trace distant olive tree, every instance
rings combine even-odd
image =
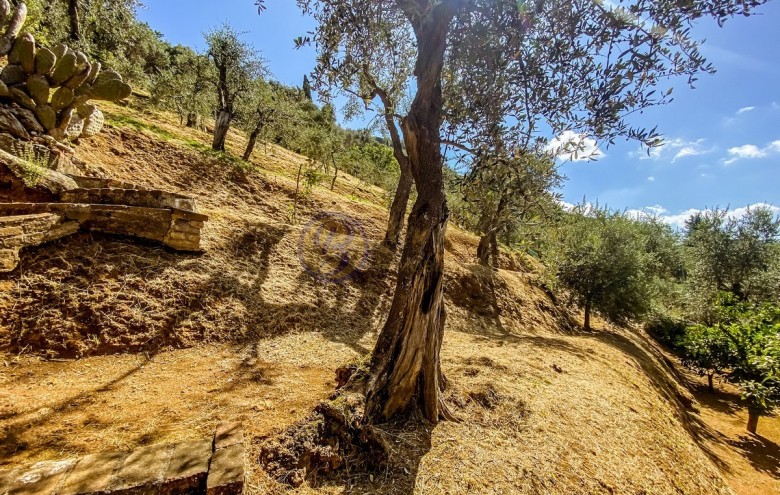
[[[596,312],[611,321],[622,322],[645,315],[652,306],[655,274],[653,270],[657,254],[648,249],[647,229],[640,221],[632,218],[621,212],[582,203],[569,213],[565,213],[557,228],[550,230],[546,259],[559,285],[570,292],[570,296],[584,309],[584,327],[587,332],[591,329],[591,314]]]
[[[264,71],[264,65],[255,49],[240,39],[240,34],[226,23],[219,28],[206,33],[206,41],[208,45],[208,56],[214,65],[216,73],[213,83],[216,90],[216,118],[212,148],[217,151],[224,151],[226,135],[233,120],[236,116],[241,100],[251,92],[255,80],[261,76]]]

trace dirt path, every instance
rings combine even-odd
[[[700,405],[700,417],[706,427],[703,435],[705,442],[711,449],[710,454],[729,483],[738,495],[759,495],[780,494],[780,417],[760,418],[757,436],[746,432],[747,411],[739,398],[738,390],[729,384],[723,383],[716,384],[716,393],[707,392],[706,380],[689,374],[685,374]]]

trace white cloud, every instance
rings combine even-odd
[[[567,130],[563,132],[558,136],[550,141],[546,148],[550,152],[560,159],[566,161],[585,161],[596,160],[606,155],[600,150],[596,141],[586,135]]]
[[[727,150],[730,158],[722,160],[725,165],[729,165],[740,159],[753,159],[764,158],[772,154],[780,153],[780,140],[775,140],[763,148],[760,148],[753,144],[747,144],[730,148]]]
[[[629,153],[629,157],[644,160],[653,160],[657,161],[663,159],[669,160],[673,163],[682,158],[707,154],[715,151],[717,148],[714,146],[707,148],[704,147],[706,140],[702,138],[692,141],[676,138],[667,140],[660,145],[649,149],[640,147],[639,150]]]
[[[755,109],[757,107],[753,106],[745,106],[747,107],[743,107],[738,110],[737,109],[736,115],[740,115],[751,111]]]
[[[654,216],[660,218],[664,223],[681,228],[684,227],[686,221],[694,215],[705,211],[706,210],[692,208],[680,212],[673,215],[660,205],[655,205],[639,209],[627,210],[627,214],[639,219]],[[734,209],[728,212],[727,217],[737,219],[745,216],[748,210],[752,210],[759,207],[767,207],[774,215],[780,215],[780,207],[764,203],[757,203]]]
[[[647,179],[649,182],[654,182],[656,180],[654,176],[651,176],[647,177]]]

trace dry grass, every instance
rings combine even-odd
[[[396,259],[378,246],[386,217],[382,192],[345,175],[339,178],[334,192],[316,187],[295,224],[288,221],[295,171],[302,158],[272,145],[255,153],[252,166],[203,151],[209,140],[204,132],[179,128],[173,116],[108,106],[116,126],[78,147],[79,156],[104,168],[111,177],[197,196],[201,209],[211,217],[204,233],[205,253],[198,256],[173,253],[155,245],[112,237],[83,234],[23,253],[22,270],[0,277],[0,342],[6,350],[0,370],[0,466],[207,435],[218,421],[243,420],[250,440],[247,462],[249,493],[290,493],[267,477],[256,462],[262,443],[302,418],[333,390],[334,369],[369,352],[390,300]],[[292,491],[301,494],[363,493],[556,493],[728,493],[719,448],[735,450],[709,432],[704,408],[701,422],[686,406],[691,400],[659,353],[640,332],[597,324],[597,333],[579,333],[574,315],[560,309],[540,285],[534,261],[504,255],[505,270],[495,273],[473,264],[476,237],[452,227],[448,232],[446,268],[447,328],[443,350],[443,369],[452,384],[447,397],[462,422],[431,426],[418,421],[385,426],[396,448],[387,472],[371,474],[351,471]],[[368,242],[369,262],[342,283],[322,282],[305,271],[299,258],[299,242],[309,220],[322,210],[345,213],[361,222]],[[243,137],[232,132],[227,143],[232,154],[239,153]],[[46,361],[43,356],[83,356],[77,360]],[[313,247],[304,242],[303,257],[314,256]],[[759,468],[745,462],[733,465],[739,470]]]

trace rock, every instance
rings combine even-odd
[[[0,81],[0,97],[7,96],[11,95],[10,94],[9,88],[7,86],[4,82]]]
[[[25,92],[18,88],[11,88],[10,95],[13,101],[26,108],[32,110],[36,107],[35,103],[29,95]]]
[[[74,140],[78,138],[82,135],[84,128],[84,120],[74,111],[69,123],[65,130],[65,137],[69,140]]]
[[[51,493],[68,473],[75,463],[73,459],[59,461],[45,461],[37,463],[27,470],[20,473],[12,483],[10,487],[6,487],[9,493],[16,495],[38,495]]]
[[[76,70],[77,60],[77,56],[75,52],[70,51],[60,58],[59,59],[54,68],[50,78],[51,86],[60,86],[73,76]]]
[[[0,26],[4,25],[7,20],[9,15],[11,11],[11,3],[7,0],[0,0]]]
[[[137,449],[127,458],[120,468],[110,486],[110,490],[120,492],[126,490],[130,493],[157,493],[158,489],[164,478],[173,449],[173,445],[152,445]]]
[[[74,94],[72,89],[65,87],[61,87],[52,95],[50,104],[52,109],[57,113],[63,109],[69,106],[73,102],[74,98]]]
[[[9,38],[3,35],[0,39],[0,56],[4,56],[8,54],[11,50],[13,46],[13,39]]]
[[[113,80],[122,80],[121,75],[113,70],[110,69],[99,73],[95,79],[92,84],[99,85],[97,84],[102,84],[108,81]]]
[[[205,489],[211,455],[211,439],[186,442],[175,445],[164,481],[160,491],[160,495],[170,495],[184,493],[203,493]]]
[[[73,495],[106,493],[115,471],[129,454],[109,452],[90,455],[79,460],[64,482],[61,488],[57,491],[57,495]]]
[[[88,64],[84,67],[63,85],[74,90],[77,88],[88,78],[91,68],[91,64],[87,63]]]
[[[129,85],[118,79],[113,79],[102,82],[99,81],[100,77],[98,77],[98,81],[93,85],[89,94],[90,99],[110,101],[118,101],[129,97],[132,91],[131,87]]]
[[[90,72],[85,82],[90,85],[93,84],[100,73],[102,67],[100,62],[93,62],[91,66]]]
[[[84,117],[84,121],[83,130],[81,136],[84,137],[91,137],[98,134],[103,129],[105,118],[101,110],[93,106],[94,109],[92,113]]]
[[[238,444],[243,444],[243,430],[241,422],[234,422],[230,423],[221,423],[217,425],[214,438],[214,451]]]
[[[28,93],[35,103],[37,105],[35,106],[48,104],[50,89],[48,82],[45,76],[38,74],[33,74],[28,77],[26,84],[26,88]]]
[[[34,112],[37,119],[42,126],[46,130],[44,131],[49,131],[56,127],[56,119],[57,117],[55,111],[48,105],[39,105]]]
[[[207,495],[234,495],[241,494],[243,490],[244,478],[244,470],[243,447],[240,443],[217,451],[213,454],[207,481]]]
[[[8,86],[19,84],[26,82],[27,75],[23,69],[20,65],[10,64],[5,66],[0,74],[0,79]]]
[[[47,48],[41,48],[36,52],[35,59],[35,73],[44,76],[49,76],[57,61],[57,58],[53,51]]]
[[[33,74],[35,67],[35,40],[32,34],[26,33],[16,39],[8,56],[8,62],[12,64],[20,64],[27,74]]]
[[[64,55],[70,51],[70,50],[66,44],[62,43],[58,45],[52,50],[55,56],[56,60],[60,60]]]
[[[43,134],[44,129],[37,119],[32,111],[26,108],[21,108],[17,107],[11,109],[11,111],[20,123],[32,134]]]
[[[0,107],[0,131],[6,132],[18,138],[29,140],[31,136],[14,115],[6,108]]]
[[[27,7],[25,3],[21,1],[16,7],[5,32],[5,37],[12,39],[16,38],[23,27],[27,14]]]

